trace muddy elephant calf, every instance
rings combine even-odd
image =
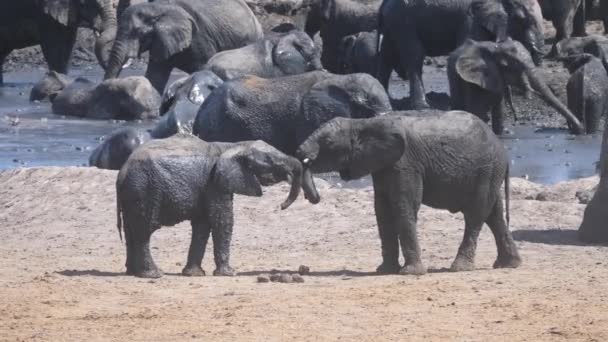
[[[151,234],[162,226],[172,226],[185,220],[191,220],[192,236],[186,265],[182,273],[189,276],[206,275],[201,266],[208,238],[212,234],[216,268],[213,274],[229,276],[236,274],[229,264],[230,247],[233,225],[233,195],[262,196],[262,187],[284,181],[292,182],[288,199],[280,206],[284,209],[293,203],[299,194],[303,176],[301,163],[296,159],[285,155],[265,143],[258,141],[235,143],[207,143],[191,135],[179,134],[169,138],[155,140],[138,148],[130,157],[119,173],[116,183],[118,226],[120,232],[123,221],[127,247],[126,274],[155,279],[163,275],[152,259],[149,246]],[[308,199],[315,199],[319,196],[311,189],[304,188]]]

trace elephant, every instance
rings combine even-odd
[[[584,53],[588,53],[600,58],[608,52],[608,38],[601,35],[589,35],[584,37],[573,37],[565,39],[557,43],[555,49],[555,55],[558,59],[566,57],[579,55]]]
[[[120,233],[123,220],[127,252],[126,264],[127,274],[147,278],[157,278],[162,276],[162,271],[154,264],[149,247],[151,234],[162,226],[172,226],[185,220],[191,220],[192,237],[186,265],[181,273],[188,276],[201,276],[206,275],[201,265],[209,235],[212,234],[216,268],[213,274],[220,276],[231,276],[236,273],[230,265],[230,246],[233,227],[233,194],[261,197],[262,187],[285,181],[292,183],[288,199],[280,206],[284,210],[296,200],[302,186],[302,165],[297,159],[285,155],[261,141],[252,141],[236,143],[207,143],[191,135],[179,134],[166,139],[153,140],[137,149],[129,158],[118,174],[116,185],[118,228]],[[319,196],[315,191],[307,197]]]
[[[150,131],[142,129],[129,127],[117,130],[114,132],[95,149],[94,149],[89,158],[89,165],[102,169],[116,170],[120,170],[131,154],[140,146],[151,140]]]
[[[160,96],[145,77],[137,76],[125,77],[127,78],[106,80],[98,85],[84,78],[78,78],[59,93],[52,102],[52,110],[54,114],[84,117],[94,119],[108,119],[135,120],[152,119],[158,117],[161,100]]]
[[[555,42],[556,43],[564,39],[570,38],[574,33],[574,36],[586,36],[585,23],[585,11],[586,1],[582,0],[538,0],[544,18],[551,20],[556,31]],[[555,43],[552,49],[552,54],[555,54]]]
[[[322,69],[320,58],[320,49],[316,47],[312,39],[304,31],[293,30],[283,33],[275,33],[268,35],[263,39],[240,48],[220,52],[211,57],[204,68],[213,72],[224,80],[231,79],[248,74],[269,78],[295,74]]]
[[[596,133],[599,128],[601,118],[608,114],[608,99],[605,94],[608,93],[608,63],[605,57],[598,58],[590,54],[586,53],[582,54],[563,58],[563,60],[570,70],[571,74],[566,87],[569,108],[583,124],[586,133],[591,134]]]
[[[345,36],[340,43],[338,50],[338,73],[342,74],[355,73],[366,73],[375,76],[378,63],[377,52],[377,30],[370,32],[360,32],[356,34]]]
[[[302,143],[295,154],[303,164],[306,173],[339,171],[341,179],[348,181],[371,174],[373,180],[375,209],[382,250],[382,262],[377,269],[378,274],[423,274],[427,271],[422,261],[417,235],[417,215],[421,204],[440,209],[447,209],[452,213],[463,212],[465,222],[465,233],[457,255],[451,266],[452,271],[473,270],[477,239],[483,224],[487,223],[495,237],[498,253],[494,268],[518,267],[522,262],[508,226],[509,218],[509,159],[503,144],[487,125],[470,113],[459,111],[424,110],[420,111],[392,112],[382,117],[364,119],[335,118],[324,124]],[[506,210],[506,223],[503,217],[503,202],[501,196],[501,186],[505,180]],[[399,247],[400,243],[405,263],[402,267],[399,262]],[[304,178],[303,187],[314,187],[314,184],[305,184],[311,179]]]
[[[7,56],[14,50],[36,45],[40,45],[45,59],[50,70],[65,74],[68,70],[69,62],[75,42],[78,28],[83,27],[93,29],[97,34],[95,46],[95,55],[102,66],[108,62],[111,45],[115,38],[117,27],[116,10],[112,0],[15,0],[15,1],[0,1],[0,85],[3,84],[2,66]],[[120,0],[121,4],[126,0]]]
[[[608,228],[606,224],[608,221],[608,211],[606,210],[608,197],[608,121],[606,121],[603,134],[599,165],[600,169],[600,180],[593,196],[585,209],[583,219],[578,231],[578,239],[583,242],[596,244],[600,243],[604,244],[608,243]]]
[[[292,155],[303,140],[324,122],[339,116],[359,118],[372,117],[392,109],[388,96],[380,84],[371,75],[363,74],[337,75],[321,71],[316,71],[303,74],[267,79],[251,76],[226,82],[212,93],[202,105],[194,122],[193,134],[206,141],[235,142],[245,140],[263,140],[287,155]]]
[[[312,40],[321,27],[320,8],[320,4],[321,0],[257,0],[255,1],[247,1],[247,3],[261,23],[265,33],[279,24],[286,23],[292,24],[299,29],[305,31]]]
[[[178,68],[188,73],[202,70],[209,59],[218,52],[242,47],[263,38],[261,25],[243,0],[157,0],[150,3],[140,3],[128,7],[120,17],[116,37],[104,78],[109,79],[118,77],[123,65],[128,59],[149,50],[149,63],[145,74],[157,91],[162,94],[173,68]]]
[[[578,133],[583,132],[583,126],[577,118],[552,92],[535,66],[528,52],[521,43],[509,38],[499,43],[468,40],[448,57],[448,76],[451,98],[451,108],[457,110],[464,110],[476,115],[486,122],[489,120],[487,112],[492,112],[492,128],[495,134],[502,134],[504,124],[503,105],[503,99],[506,95],[507,101],[515,113],[510,96],[510,86],[526,88],[529,84],[543,100],[566,118],[573,132]]]
[[[61,74],[55,71],[48,71],[45,75],[41,80],[34,85],[30,93],[30,101],[42,101],[47,99],[52,101],[61,91],[74,81],[74,80],[68,77],[67,75]]]
[[[501,42],[510,37],[521,42],[530,52],[536,65],[541,65],[544,44],[543,21],[539,6],[536,0],[459,0],[451,1],[431,0],[413,0],[409,1],[395,0],[384,0],[379,12],[379,40],[381,40],[379,55],[380,60],[377,77],[387,90],[390,76],[393,69],[404,79],[409,79],[410,87],[410,97],[415,109],[428,108],[422,77],[422,67],[425,56],[438,56],[447,55],[457,48],[468,38],[480,41],[487,40]]]

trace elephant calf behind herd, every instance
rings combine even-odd
[[[608,87],[606,52],[608,39],[602,36],[571,37],[568,30],[558,32],[566,39],[555,43],[552,53],[566,64],[573,75],[567,85],[568,105],[563,104],[547,84],[538,69],[545,52],[541,5],[535,0],[383,0],[314,0],[302,2],[285,2],[284,6],[299,6],[294,24],[284,23],[264,33],[258,20],[244,0],[159,0],[136,4],[121,0],[112,47],[100,46],[100,61],[105,70],[105,80],[98,85],[84,79],[71,80],[49,62],[52,71],[32,89],[31,100],[51,99],[54,113],[101,119],[144,120],[161,118],[153,129],[126,128],[115,132],[90,155],[91,166],[120,170],[116,184],[119,232],[124,227],[127,249],[126,273],[141,277],[160,277],[162,273],[152,259],[149,246],[151,233],[160,228],[191,220],[192,238],[184,275],[204,275],[201,265],[209,235],[214,241],[215,275],[234,275],[229,261],[233,221],[233,195],[262,196],[262,187],[285,181],[292,185],[288,198],[281,206],[285,210],[303,189],[306,199],[315,204],[320,201],[312,173],[339,172],[342,179],[350,180],[372,175],[376,214],[382,250],[378,273],[426,274],[415,227],[420,204],[465,214],[464,236],[451,270],[473,270],[478,234],[485,223],[491,228],[498,249],[494,268],[517,267],[522,263],[509,229],[509,158],[498,136],[503,133],[505,103],[513,110],[511,87],[539,96],[565,118],[572,133],[595,133],[605,112]],[[423,57],[449,55],[447,69],[452,111],[429,109],[422,79]],[[601,183],[585,217],[584,240],[595,243],[608,241],[603,195],[608,189]],[[387,92],[391,71],[410,81],[410,109],[395,112]],[[148,51],[150,60],[144,77],[117,78],[125,62]],[[190,74],[166,87],[173,68],[180,69]],[[276,0],[264,8],[285,11]],[[313,38],[320,31],[322,49]],[[406,264],[400,265],[399,245]],[[602,165],[602,174],[608,173],[608,166]],[[503,182],[506,203],[503,209]]]

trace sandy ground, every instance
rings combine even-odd
[[[372,272],[381,259],[373,209],[371,188],[352,190],[330,188],[325,182],[317,181],[323,200],[315,207],[301,198],[287,211],[277,208],[288,192],[286,184],[265,189],[264,198],[237,197],[232,264],[241,273],[233,278],[212,277],[189,278],[179,275],[186,257],[190,235],[188,223],[157,231],[153,236],[153,256],[166,275],[157,281],[124,276],[125,252],[115,227],[115,172],[84,168],[45,168],[2,171],[0,177],[0,340],[55,341],[121,340],[148,341],[186,340],[225,341],[345,340],[349,341],[444,340],[475,341],[608,341],[608,247],[579,245],[575,236],[584,208],[574,197],[574,192],[596,185],[597,177],[545,187],[513,178],[512,227],[525,263],[519,269],[493,270],[491,266],[496,254],[491,232],[485,228],[480,237],[476,271],[457,273],[444,272],[454,257],[463,232],[462,216],[423,207],[420,214],[419,229],[424,261],[432,272],[423,276],[375,276]],[[300,265],[308,265],[312,272],[302,284],[256,283],[257,275],[274,270],[296,271]],[[215,268],[209,253],[203,263],[208,274]],[[530,200],[543,191],[547,201]]]

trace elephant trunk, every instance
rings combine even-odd
[[[124,64],[129,56],[129,50],[126,37],[119,35],[115,41],[113,45],[109,60],[107,66],[105,75],[104,80],[118,77],[122,69],[123,64]]]
[[[302,180],[302,187],[304,191],[305,197],[311,204],[316,204],[320,202],[320,197],[316,188],[312,174],[311,169],[305,166],[303,171]]]
[[[538,71],[533,68],[527,68],[525,72],[533,89],[537,91],[541,96],[541,98],[565,117],[569,124],[573,133],[580,134],[584,132],[584,127],[572,112],[555,96],[551,90],[538,74]]]
[[[294,159],[293,165],[290,171],[287,176],[287,180],[291,183],[291,186],[289,194],[287,198],[281,205],[281,209],[285,209],[289,207],[297,198],[299,194],[300,190],[302,186],[302,166],[300,162]]]
[[[113,43],[116,37],[117,29],[117,18],[111,1],[106,1],[101,4],[102,8],[101,9],[102,31],[98,37],[95,44],[95,54],[101,66],[106,69],[109,61]]]

